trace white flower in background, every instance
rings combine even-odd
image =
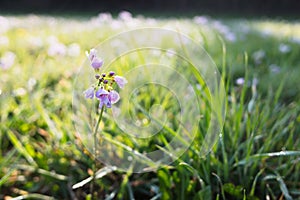
[[[235,42],[237,38],[234,32],[231,31],[228,26],[227,26],[221,22],[216,20],[216,21],[213,22],[212,25],[218,32],[222,34],[227,41],[231,42]]]
[[[65,45],[61,43],[54,43],[50,45],[48,49],[48,55],[51,56],[55,56],[59,55],[63,56],[65,55],[67,50]]]
[[[59,42],[60,41],[56,38],[58,37],[53,36],[49,36],[47,39],[48,45],[49,43],[48,54],[50,56],[58,56],[58,55],[62,56],[66,55],[67,51],[67,49],[65,45]]]
[[[209,19],[205,16],[195,16],[193,19],[193,21],[197,24],[201,25],[205,25],[208,24]]]
[[[2,33],[6,32],[9,28],[9,20],[6,18],[2,16],[0,16],[0,33]]]
[[[291,47],[289,45],[282,43],[281,43],[278,48],[280,52],[285,54],[286,53],[287,53],[291,51]]]
[[[118,20],[113,20],[110,24],[110,28],[114,30],[122,29],[123,27],[122,23]]]
[[[146,18],[145,20],[146,24],[150,26],[154,26],[157,25],[158,22],[157,21],[155,18]]]
[[[25,89],[21,87],[13,91],[13,94],[16,96],[23,96],[27,93],[26,89]]]
[[[44,44],[43,40],[39,37],[30,37],[29,36],[28,41],[30,45],[30,46],[38,48],[43,46]]]
[[[235,82],[236,82],[237,85],[242,85],[246,82],[245,81],[243,77],[238,77],[240,78],[237,78]]]
[[[236,35],[232,32],[228,32],[224,34],[224,36],[226,40],[231,42],[235,42],[237,39]]]
[[[123,21],[128,21],[132,20],[132,14],[130,12],[126,11],[121,11],[118,16],[118,20],[119,19]]]
[[[100,21],[98,22],[109,22],[113,20],[112,15],[108,12],[104,12],[106,13],[99,13],[98,18],[96,18]]]
[[[264,50],[259,50],[255,52],[252,54],[252,58],[253,57],[255,63],[257,64],[261,64],[262,60],[265,58],[266,54]]]
[[[9,39],[5,36],[0,36],[0,46],[8,46],[9,44]]]
[[[0,68],[4,69],[8,69],[14,64],[16,56],[13,52],[9,51],[5,53],[4,54],[0,59]]]
[[[80,55],[81,48],[80,47],[77,43],[74,43],[68,46],[68,55],[72,57],[76,57]]]
[[[213,27],[221,33],[222,33],[222,34],[230,31],[228,27],[220,21],[216,20],[212,23],[212,25]]]
[[[270,72],[275,73],[273,74],[277,74],[280,73],[281,69],[278,65],[274,64],[271,64],[269,67]]]
[[[34,86],[37,84],[37,80],[34,78],[30,78],[27,82],[27,86],[29,90],[29,91],[33,90]]]
[[[132,27],[137,27],[140,23],[141,22],[139,18],[133,17],[131,13],[127,11],[121,11],[118,16],[118,20],[114,20],[114,21],[118,21],[119,22],[124,23],[129,27],[134,28]],[[123,28],[123,26],[125,25],[121,24],[122,28]]]

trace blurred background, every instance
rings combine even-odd
[[[121,10],[128,10],[132,12],[162,12],[160,11],[169,12],[180,11],[179,15],[186,15],[192,13],[199,12],[214,13],[219,12],[223,14],[255,15],[272,16],[278,15],[289,16],[295,16],[299,15],[300,3],[298,0],[254,0],[250,1],[242,0],[228,0],[224,1],[220,0],[215,0],[211,1],[205,0],[163,0],[165,1],[157,0],[129,0],[125,1],[121,0],[112,0],[108,1],[94,0],[63,0],[65,1],[57,0],[17,0],[13,1],[9,0],[0,0],[0,12],[12,12],[10,11],[19,12],[63,12],[67,11],[94,12],[118,12]]]
[[[98,191],[98,199],[206,199],[245,199],[249,200],[270,199],[300,199],[300,80],[300,0],[294,0],[108,0],[0,0],[0,199],[8,200],[31,199],[70,199],[74,200],[91,199],[90,181],[95,168],[99,169],[95,187]],[[193,84],[193,89],[203,101],[201,105],[201,118],[197,132],[197,136],[189,148],[173,165],[162,166],[159,170],[143,174],[125,173],[119,169],[112,170],[106,167],[104,163],[95,161],[80,139],[80,134],[74,127],[74,111],[73,103],[74,83],[78,76],[78,70],[86,58],[86,52],[111,36],[125,31],[145,27],[154,27],[177,30],[199,43],[209,54],[221,73],[225,86],[228,101],[226,101],[227,113],[222,133],[218,141],[210,153],[202,157],[199,152],[211,119],[209,101],[204,81],[199,80]],[[165,88],[156,87],[142,88],[133,97],[138,106],[132,106],[130,112],[125,109],[121,112],[133,113],[134,124],[146,125],[149,121],[143,110],[149,110],[155,105],[163,105],[171,119],[167,124],[168,128],[155,137],[140,141],[128,134],[123,134],[110,113],[105,111],[104,119],[101,125],[101,135],[113,145],[143,153],[162,149],[170,155],[174,154],[165,147],[181,124],[176,118],[179,112],[176,98],[172,99],[173,95],[163,95]],[[168,49],[160,54],[154,54],[164,65],[177,66],[188,76],[194,73],[193,68],[168,52],[177,49],[169,49],[174,41],[167,36],[162,42]],[[148,54],[141,54],[137,59],[133,53],[131,59],[116,59],[115,65],[120,67],[116,74],[124,75],[126,69],[144,64]],[[123,43],[111,43],[116,52]],[[133,159],[120,152],[121,157],[129,161]],[[186,44],[184,48],[194,49]]]

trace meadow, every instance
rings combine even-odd
[[[117,167],[109,168],[99,161],[97,165],[98,172],[94,187],[97,192],[97,199],[262,199],[300,199],[300,63],[300,22],[295,20],[272,19],[216,18],[207,16],[154,18],[141,16],[134,16],[125,12],[113,17],[109,14],[103,13],[91,17],[85,16],[8,15],[0,16],[0,199],[91,199],[90,181],[82,182],[93,175],[94,158],[82,142],[74,125],[73,94],[78,71],[86,60],[85,52],[90,50],[109,37],[123,31],[146,27],[156,27],[170,29],[184,33],[203,46],[220,71],[226,93],[225,105],[226,113],[222,133],[209,153],[199,156],[199,150],[203,141],[203,136],[211,118],[209,106],[206,99],[201,107],[204,111],[197,128],[197,134],[190,146],[175,162],[162,165],[155,170],[143,173],[134,173],[130,170],[124,171]],[[136,138],[123,134],[113,121],[111,112],[107,111],[104,115],[104,122],[100,126],[107,143],[142,152],[152,151],[159,148],[169,155],[171,151],[165,147],[178,125],[173,120],[158,137],[137,144]],[[136,102],[131,104],[132,108],[138,104],[141,108],[132,111],[131,115],[140,123],[147,123],[144,111],[158,103],[174,117],[178,112],[178,104],[164,93],[164,89],[150,88],[141,88],[142,92],[135,94]],[[144,58],[143,55],[117,63],[127,69],[142,63]],[[193,83],[194,89],[206,84],[196,79]],[[205,89],[196,91],[198,97],[205,99]],[[166,62],[180,65],[171,56]],[[193,73],[192,68],[184,68],[186,73]],[[164,44],[171,42],[166,39]]]

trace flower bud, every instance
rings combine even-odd
[[[96,79],[99,79],[100,77],[99,73],[98,75],[97,73],[95,76]]]
[[[110,71],[109,74],[110,78],[111,77],[115,75],[115,72],[114,71]]]

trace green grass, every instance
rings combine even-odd
[[[150,23],[148,19],[140,18],[134,26],[118,21],[111,23],[96,25],[92,19],[73,17],[10,16],[6,18],[9,23],[7,30],[0,29],[0,58],[9,50],[16,55],[14,64],[8,70],[0,69],[0,199],[21,196],[28,199],[86,199],[89,194],[89,179],[94,161],[78,138],[72,120],[72,100],[73,86],[79,67],[85,59],[85,52],[113,34],[136,27],[151,26],[174,28],[201,42],[219,68],[225,84],[227,96],[226,103],[227,111],[222,135],[212,151],[203,157],[199,153],[205,131],[210,120],[209,107],[206,100],[200,109],[206,110],[199,123],[199,129],[195,140],[186,152],[173,165],[165,165],[152,172],[137,174],[130,172],[123,172],[117,168],[108,168],[98,162],[97,188],[100,199],[162,199],[300,199],[300,106],[300,62],[299,58],[300,24],[294,21],[228,19],[219,21],[227,30],[222,35],[220,26],[210,19],[207,24],[198,25],[191,19],[160,19]],[[171,100],[172,95],[163,95],[165,90],[142,88],[143,92],[132,97],[136,105],[141,107],[135,110],[132,103],[132,111],[136,119],[145,119],[145,111],[158,102],[174,116],[178,113],[178,105],[176,101]],[[135,138],[124,135],[112,120],[108,111],[104,116],[103,136],[108,144],[113,143],[130,150],[135,147],[136,142]],[[165,145],[178,125],[174,119],[159,137],[138,144],[138,152],[150,151],[160,148],[169,153]],[[54,36],[67,47],[75,43],[80,46],[81,51],[77,56],[48,56],[49,40]],[[135,60],[119,61],[123,66],[129,68],[143,62],[142,56]],[[238,85],[235,80],[242,76],[247,84]],[[236,41],[229,41],[228,32],[236,36]],[[72,189],[73,185],[84,180],[80,188]],[[198,95],[205,99],[205,91],[198,91]],[[280,52],[279,45],[284,50],[284,45],[288,45],[285,53]],[[153,95],[149,95],[149,89]]]

